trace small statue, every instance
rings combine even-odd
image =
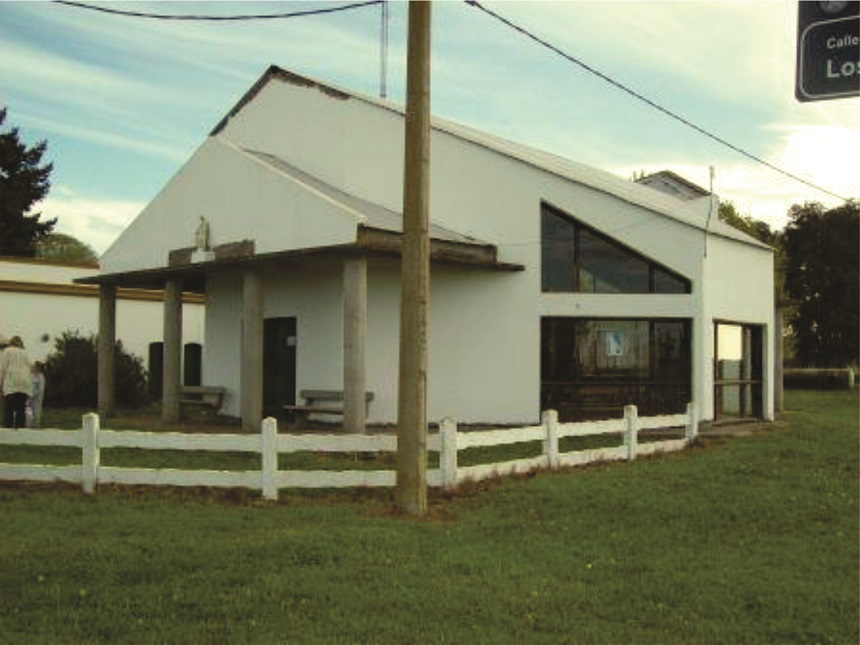
[[[196,244],[196,250],[199,251],[204,252],[209,250],[209,224],[205,217],[200,216],[200,222],[196,230],[195,236]]]

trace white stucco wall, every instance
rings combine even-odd
[[[264,276],[263,318],[293,317],[297,318],[297,390],[311,388],[342,389],[342,330],[341,269],[338,262],[321,260],[288,265],[283,270]],[[241,397],[241,387],[239,370],[241,346],[242,298],[242,282],[240,276],[225,274],[210,278],[206,331],[207,341],[220,348],[217,359],[204,364],[204,383],[227,387],[230,394],[225,400],[223,412],[238,416]]]
[[[532,347],[539,346],[539,320],[533,312],[517,311],[515,299],[504,296],[517,282],[514,274],[492,274],[441,267],[434,269],[431,284],[428,415],[433,422],[452,415],[463,421],[497,420],[507,422],[532,421],[539,415],[539,365]],[[302,389],[343,389],[343,364],[342,263],[337,260],[313,260],[265,277],[264,318],[289,317],[297,318],[297,393]],[[388,423],[396,421],[399,348],[399,260],[376,258],[368,264],[367,386],[375,397],[369,408],[369,422]],[[229,388],[224,413],[238,415],[241,389],[238,370],[241,323],[241,281],[236,277],[224,276],[210,280],[207,325],[207,343],[220,348],[219,359],[204,363],[204,382]],[[504,397],[499,397],[499,375],[504,375]]]
[[[376,108],[356,98],[338,98],[320,88],[299,84],[271,82],[227,124],[222,135],[239,146],[265,151],[284,159],[308,173],[345,191],[397,211],[402,208],[402,191],[403,120],[395,111]]]
[[[768,419],[774,418],[774,372],[775,368],[774,335],[774,254],[768,250],[755,248],[722,238],[711,238],[708,242],[708,255],[705,263],[704,300],[702,318],[704,326],[704,350],[709,351],[708,358],[713,361],[714,333],[714,322],[719,321],[763,326],[764,417]],[[703,371],[704,384],[701,393],[704,406],[710,410],[713,406],[713,369]]]
[[[565,161],[546,155],[525,155],[531,162],[516,159],[516,146],[489,146],[436,128],[431,143],[431,218],[434,223],[497,245],[500,261],[525,265],[523,273],[495,273],[434,267],[431,280],[430,361],[428,413],[433,422],[450,415],[462,421],[531,422],[540,416],[540,316],[683,318],[693,320],[693,390],[701,418],[712,418],[713,322],[718,319],[767,325],[765,347],[771,346],[772,302],[772,259],[769,252],[719,236],[723,226],[714,221],[706,260],[702,227],[681,222],[661,211],[673,211],[671,198],[651,189],[587,170],[565,171]],[[343,210],[242,152],[242,148],[269,153],[350,194],[400,212],[402,199],[403,116],[375,103],[331,93],[312,84],[272,81],[227,122],[215,138],[209,138],[104,257],[107,271],[163,266],[170,248],[192,245],[198,217],[204,214],[211,222],[212,245],[253,238],[257,253],[343,243],[355,240],[356,214]],[[543,200],[691,280],[693,293],[671,295],[541,294],[540,208]],[[295,261],[265,278],[264,317],[296,316],[298,323],[298,388],[342,388],[341,260]],[[396,418],[399,305],[398,260],[371,260],[368,284],[368,386],[377,396],[370,407],[370,422],[393,422]],[[241,307],[241,277],[218,273],[210,276],[206,339],[211,359],[204,362],[204,381],[230,388],[225,411],[238,414]],[[772,378],[772,356],[767,355],[767,380]],[[534,159],[546,159],[546,170],[534,166]],[[765,407],[772,415],[772,397],[768,394]],[[692,211],[702,205],[678,202]],[[594,181],[571,181],[570,174]]]
[[[199,217],[204,216],[210,224],[210,247],[252,239],[257,254],[346,243],[355,241],[358,216],[288,180],[280,173],[222,139],[209,137],[102,257],[103,272],[109,273],[162,267],[166,265],[170,250],[194,246]]]
[[[89,295],[81,295],[82,289],[73,294],[30,293],[0,289],[0,333],[8,337],[20,335],[32,360],[44,360],[55,348],[55,341],[64,331],[75,330],[86,336],[98,333],[99,299],[95,290]],[[130,300],[119,297],[117,301],[116,334],[127,351],[141,358],[148,370],[148,348],[150,343],[162,341],[163,317],[162,303],[155,301]],[[97,269],[0,260],[0,280],[33,285],[34,289],[41,287],[72,287],[74,279],[96,275]],[[204,343],[205,305],[187,302],[183,307],[183,343]]]

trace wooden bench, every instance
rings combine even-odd
[[[227,388],[214,386],[182,386],[180,389],[180,408],[196,407],[216,413],[221,409]]]
[[[311,414],[321,414],[342,416],[344,412],[343,408],[344,394],[343,390],[331,390],[309,389],[300,391],[300,396],[305,402],[301,405],[290,405],[284,406],[284,410],[293,415],[296,425],[303,425],[308,419]],[[367,407],[374,397],[373,392],[365,392],[365,404]],[[340,406],[334,405],[340,401]]]

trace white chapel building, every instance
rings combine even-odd
[[[431,139],[431,275],[428,398],[428,419],[504,424],[537,422],[543,409],[557,409],[562,420],[618,417],[626,404],[636,404],[644,415],[681,412],[692,401],[701,419],[774,416],[774,346],[773,251],[717,219],[715,198],[709,194],[678,196],[444,120],[433,119]],[[400,105],[356,94],[272,66],[248,91],[103,256],[99,275],[86,281],[100,286],[106,312],[117,287],[165,289],[165,406],[178,410],[169,347],[181,346],[182,291],[206,294],[203,384],[227,388],[222,413],[242,417],[248,428],[298,402],[302,389],[345,390],[347,399],[373,392],[366,414],[367,423],[396,422],[404,114]],[[103,333],[110,333],[110,315],[103,315]]]

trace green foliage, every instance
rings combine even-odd
[[[777,247],[779,243],[779,234],[771,229],[770,225],[749,215],[741,215],[731,201],[721,201],[719,205],[718,215],[719,219],[726,223],[760,241],[770,246]]]
[[[70,235],[59,233],[49,233],[36,244],[36,257],[45,260],[75,264],[97,264],[99,260],[98,255],[94,249],[85,243]]]
[[[283,491],[281,504],[263,504],[255,494],[194,489],[103,486],[92,499],[73,486],[4,484],[0,494],[4,520],[0,524],[0,622],[5,643],[442,643],[857,643],[860,638],[860,509],[858,497],[857,392],[812,393],[788,392],[786,421],[750,436],[703,439],[695,449],[663,457],[504,480],[431,497],[432,519],[419,522],[392,517],[390,491]]]
[[[20,140],[18,128],[0,132],[0,255],[34,257],[37,243],[52,230],[56,223],[56,218],[40,222],[41,213],[29,214],[33,205],[45,197],[50,187],[50,177],[53,167],[51,163],[40,165],[48,144],[44,140],[33,146],[28,146]],[[0,109],[0,127],[5,122],[6,109]]]
[[[46,358],[44,370],[47,381],[45,406],[81,406],[93,408],[98,404],[97,353],[97,337],[91,334],[87,337],[82,337],[78,331],[67,331],[55,340],[55,351]],[[125,352],[120,341],[116,342],[114,372],[116,404],[127,406],[142,405],[147,399],[146,378],[141,359]]]
[[[796,354],[802,366],[829,367],[838,368],[857,364],[860,353],[860,303],[857,296],[860,291],[860,202],[853,200],[835,208],[827,209],[819,203],[807,203],[801,206],[796,205],[789,211],[790,221],[783,234],[783,244],[785,252],[785,291],[792,304],[788,317]]]

